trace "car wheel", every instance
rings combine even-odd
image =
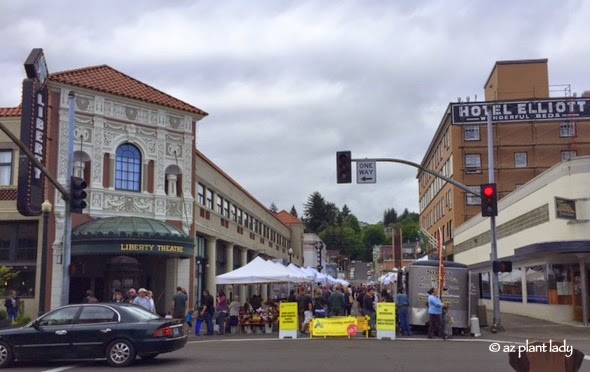
[[[140,359],[146,360],[150,360],[155,358],[160,354],[158,353],[154,353],[152,354],[148,354],[139,356],[142,358]]]
[[[114,367],[125,367],[129,365],[134,361],[135,357],[135,351],[133,346],[131,342],[127,340],[121,339],[120,340],[116,340],[109,344],[106,350],[106,357],[108,364]]]
[[[13,359],[13,354],[11,348],[8,344],[4,342],[0,342],[0,368],[5,368],[9,366],[12,363]]]

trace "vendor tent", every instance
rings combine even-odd
[[[307,282],[312,281],[315,279],[315,275],[309,273],[301,268],[298,267],[292,263],[290,263],[287,267],[287,269],[294,273],[298,275],[301,275],[305,277]]]
[[[256,257],[250,262],[244,266],[230,272],[216,276],[216,284],[249,284],[270,283],[293,282],[299,282],[301,278],[286,271],[280,270],[274,263],[266,261],[260,257]]]

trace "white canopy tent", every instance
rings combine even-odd
[[[299,282],[302,278],[291,273],[291,272],[282,270],[273,263],[266,261],[260,257],[256,257],[250,262],[244,266],[230,272],[216,276],[216,284],[259,284],[270,283]]]
[[[289,268],[278,262],[265,261],[268,263],[270,263],[283,272],[287,275],[289,275],[293,277],[293,281],[291,282],[301,283],[308,282],[312,279],[305,273],[299,272]]]
[[[315,275],[310,273],[309,273],[301,268],[298,267],[292,263],[290,263],[287,267],[287,269],[296,274],[301,275],[305,277],[307,282],[313,281],[315,279]]]

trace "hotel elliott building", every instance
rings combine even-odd
[[[559,162],[590,154],[590,122],[584,118],[576,119],[565,117],[550,121],[503,122],[493,124],[493,135],[494,177],[500,199]],[[479,194],[480,185],[488,182],[488,164],[487,129],[486,124],[453,125],[451,108],[449,104],[434,135],[421,164],[467,186]],[[450,184],[420,170],[417,175],[419,186],[420,226],[436,238],[440,227],[447,259],[454,260],[454,229],[481,212],[480,199]],[[577,94],[571,92],[568,86],[553,86],[549,84],[548,63],[546,59],[502,61],[496,62],[484,85],[485,102],[540,100],[559,97],[574,102]],[[588,93],[582,95],[587,98]]]

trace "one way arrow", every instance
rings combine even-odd
[[[362,181],[374,180],[373,179],[372,177],[367,177],[364,176],[360,179],[362,179]]]

